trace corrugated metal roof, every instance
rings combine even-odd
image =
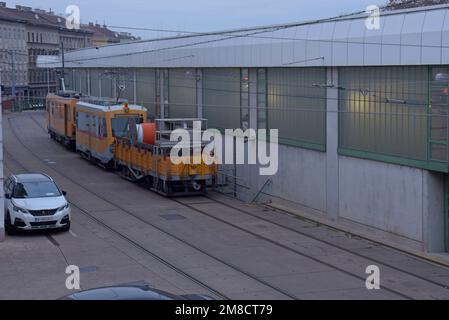
[[[449,4],[417,8],[382,12],[380,18],[380,29],[369,30],[366,26],[367,13],[361,13],[298,23],[285,24],[184,36],[148,40],[80,50],[66,54],[66,67],[134,67],[138,68],[206,67],[273,67],[391,65],[449,64]]]

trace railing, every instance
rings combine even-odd
[[[12,111],[15,112],[19,112],[31,110],[41,110],[46,108],[46,106],[45,99],[38,98],[30,99],[26,98],[22,99],[18,98],[13,101],[12,106]]]

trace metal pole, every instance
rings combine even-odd
[[[64,91],[66,90],[65,85],[65,59],[64,44],[62,40],[61,41],[61,46],[62,64],[62,71],[61,86],[60,90]]]
[[[160,69],[159,75],[160,87],[160,104],[161,108],[160,113],[161,111],[160,117],[161,119],[165,119],[165,89],[165,69]]]
[[[64,79],[65,73],[65,58],[64,45],[63,41],[61,41],[61,45],[62,59],[62,73]]]
[[[199,118],[203,118],[203,86],[202,73],[202,69],[197,69],[196,72],[196,86],[197,93],[196,91],[197,99],[197,117]]]
[[[0,153],[1,158],[0,159],[0,214],[0,242],[4,240],[5,238],[5,231],[4,220],[5,222],[4,213],[5,215],[4,208],[4,198],[3,179],[4,175],[3,168],[3,153]],[[0,70],[0,130],[2,130],[2,113],[3,109],[2,102],[2,80],[1,78],[2,72],[1,68]],[[0,143],[0,148],[3,148],[3,138],[1,138]]]
[[[12,86],[12,95],[14,100],[15,98],[16,86],[15,69],[15,65],[14,60],[15,56],[13,51],[10,51],[11,66]]]
[[[51,69],[47,68],[47,90],[48,92],[46,93],[50,93],[50,70]]]
[[[11,93],[13,101],[13,104],[16,105],[16,83],[15,72],[15,68],[14,57],[15,59],[14,51],[9,51],[11,64],[11,82],[12,80],[11,87]]]

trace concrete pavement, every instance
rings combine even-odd
[[[0,244],[0,299],[55,299],[70,292],[65,287],[65,269],[70,263],[81,267],[81,284],[83,289],[139,281],[145,281],[156,287],[176,294],[193,293],[213,294],[207,288],[212,288],[232,299],[449,299],[449,269],[348,235],[333,229],[311,223],[275,210],[245,204],[213,193],[210,199],[202,197],[179,199],[179,203],[160,196],[122,179],[115,174],[89,164],[51,140],[44,131],[45,121],[43,112],[13,114],[10,120],[4,119],[5,141],[5,161],[8,172],[31,171],[49,173],[67,193],[72,204],[74,226],[71,233],[36,233],[7,237],[5,242]],[[382,290],[367,290],[365,286],[366,267],[373,264],[380,265]],[[183,274],[171,268],[164,262],[177,267]]]

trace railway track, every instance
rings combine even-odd
[[[324,240],[309,233],[300,231],[297,229],[293,228],[256,214],[242,209],[225,202],[216,199],[207,195],[203,196],[209,200],[231,209],[235,210],[241,213],[271,224],[297,234],[308,237],[322,243],[333,247],[339,250],[344,251],[351,254],[361,258],[368,259],[372,261],[395,270],[415,277],[446,289],[449,289],[449,287],[445,284],[440,283],[404,269],[380,260],[359,253],[347,248],[340,246],[328,241]],[[417,257],[412,255],[409,253],[401,251],[395,248],[389,248],[407,256],[417,261],[418,261]],[[35,117],[31,116],[30,117],[33,121],[46,132],[46,129]],[[441,267],[447,268],[447,266],[439,264],[436,261],[427,260],[429,263],[438,265]],[[418,259],[425,260],[422,256]],[[368,240],[366,241],[373,242]],[[379,244],[383,246],[385,245]]]
[[[111,227],[103,221],[97,218],[87,211],[78,206],[77,204],[72,201],[69,201],[71,205],[80,211],[84,215],[93,221],[133,246],[176,272],[207,290],[211,293],[217,297],[224,299],[229,300],[229,297],[213,288],[209,286],[203,282],[185,272],[171,263],[143,246],[129,237],[117,230]],[[24,172],[31,172],[20,162],[5,148],[5,153],[10,161],[14,162],[16,165],[24,170]]]
[[[378,259],[374,259],[366,255],[361,254],[350,249],[340,246],[328,241],[290,227],[248,211],[236,207],[229,204],[210,197],[206,196],[209,200],[221,205],[257,219],[271,224],[302,236],[304,236],[357,257],[368,260],[381,266],[387,267],[396,271],[448,290],[447,285],[406,270],[385,262]],[[205,211],[195,207],[178,199],[171,199],[177,203],[192,210],[197,213],[207,216],[215,220],[277,246],[283,249],[294,253],[341,272],[349,276],[354,277],[364,282],[365,278],[344,269],[295,249],[240,226],[221,218],[215,216]],[[147,224],[189,246],[229,266],[236,270],[240,268],[211,255],[200,248],[196,247],[175,235],[171,234],[157,226],[137,216],[107,199],[77,183],[72,178],[66,177],[68,179],[79,185],[84,189],[146,224]],[[383,285],[382,288],[402,298],[409,299],[413,298],[396,290]],[[267,285],[293,299],[298,298],[279,288],[274,287],[262,280]],[[23,147],[30,151],[37,158],[42,161],[34,152],[24,145],[16,133],[13,132]],[[256,280],[261,280],[243,270],[238,270]],[[45,128],[32,116],[34,122],[45,131]],[[53,167],[50,168],[63,175],[63,174]]]
[[[357,257],[369,260],[376,263],[381,266],[385,266],[394,270],[414,277],[427,282],[441,287],[445,289],[449,290],[449,286],[447,285],[422,276],[381,260],[371,257],[367,255],[361,254],[355,251],[315,236],[311,233],[303,232],[293,228],[256,214],[231,205],[230,204],[216,199],[206,195],[205,197],[210,200],[223,206],[230,208],[248,216],[250,216],[262,221],[264,221],[271,224],[294,233],[307,237],[334,248],[348,253]],[[433,261],[422,259],[424,258],[418,257],[422,260],[446,270],[448,269],[447,266],[439,264]],[[416,256],[411,255],[402,251],[397,251],[401,254],[405,255],[410,258],[416,261],[419,261]]]
[[[44,159],[40,158],[38,154],[24,143],[17,133],[15,128],[11,121],[11,118],[8,118],[9,126],[13,134],[22,147],[25,149],[38,160],[46,166],[84,190],[94,195],[101,200],[111,205],[130,216],[166,235],[191,248],[209,257],[257,282],[283,295],[287,298],[291,299],[300,300],[297,296],[273,285],[266,281],[222,259],[193,244],[192,244],[176,235],[171,233],[148,221],[108,199],[97,192],[85,187],[85,186],[75,180],[53,166],[49,166],[47,162]],[[127,237],[118,231],[108,226],[107,227],[117,233],[121,234],[122,237]],[[101,221],[85,211],[84,213],[95,220]],[[178,268],[176,269],[183,273],[185,272]],[[162,261],[166,261],[163,258],[159,257]],[[11,156],[12,153],[6,152]],[[224,297],[221,293],[220,297]],[[188,277],[192,277],[189,274]],[[136,245],[140,245],[136,243]]]

